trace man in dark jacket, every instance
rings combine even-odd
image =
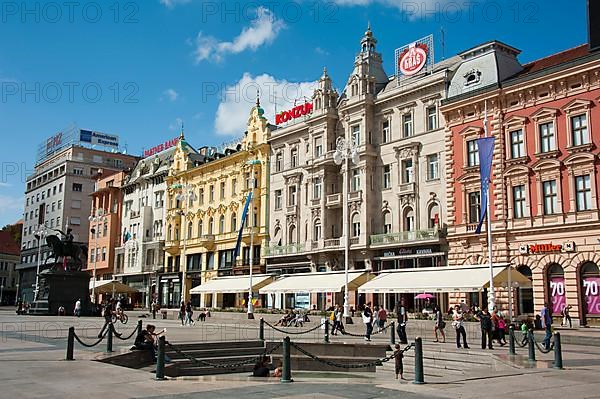
[[[406,331],[406,324],[408,320],[408,315],[407,310],[405,304],[405,300],[406,299],[402,298],[400,303],[397,307],[396,312],[398,324],[397,327],[397,331],[400,343],[405,345],[409,343],[408,342]]]
[[[488,311],[486,307],[482,311],[477,314],[477,317],[480,322],[482,338],[482,349],[486,349],[486,340],[487,342],[487,346],[490,350],[493,349],[492,342],[493,337],[492,330],[493,325],[490,313]]]

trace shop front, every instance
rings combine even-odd
[[[159,288],[159,292],[158,297],[160,301],[160,306],[166,308],[177,308],[180,306],[181,296],[181,278],[179,274],[165,274],[159,276],[158,284]]]

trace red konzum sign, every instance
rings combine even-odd
[[[276,119],[275,121],[276,125],[307,115],[312,113],[313,107],[313,103],[305,103],[305,104],[297,106],[288,111],[284,111],[276,115]]]

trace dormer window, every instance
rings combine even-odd
[[[480,82],[481,72],[481,71],[474,69],[472,69],[464,75],[462,76],[466,79],[464,84],[465,86],[469,86],[474,85]]]

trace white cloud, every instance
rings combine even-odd
[[[316,53],[318,54],[327,56],[331,54],[326,50],[320,47],[316,47],[315,50]]]
[[[460,2],[453,0],[422,0],[418,1],[412,0],[331,0],[336,4],[340,6],[369,6],[373,4],[379,4],[388,7],[396,8],[410,20],[423,19],[432,18],[433,15],[444,13],[452,13],[460,11],[461,9],[470,7],[471,1]]]
[[[279,112],[292,107],[295,101],[301,102],[311,97],[318,82],[289,82],[285,80],[279,80],[272,76],[265,74],[254,77],[246,72],[238,82],[226,88],[223,92],[221,100],[217,110],[215,121],[215,132],[222,135],[239,135],[246,130],[250,109],[255,105],[257,92],[259,89],[261,106],[265,111],[265,115],[271,123],[274,123],[275,108]]]
[[[219,62],[228,54],[237,54],[247,50],[255,51],[263,45],[272,43],[285,26],[283,21],[275,17],[271,11],[263,7],[258,7],[256,13],[256,18],[251,22],[250,26],[245,27],[240,34],[231,41],[220,41],[214,37],[199,32],[195,41],[195,46],[194,55],[196,63],[208,60]]]
[[[163,96],[167,98],[169,101],[174,102],[178,99],[179,95],[174,89],[170,88],[163,92]]]
[[[179,132],[181,129],[183,121],[183,119],[178,117],[171,123],[170,123],[168,128],[169,130],[175,132],[175,131]]]
[[[172,8],[171,9],[178,5],[181,5],[186,4],[191,2],[191,0],[160,0],[160,3],[168,8]]]

